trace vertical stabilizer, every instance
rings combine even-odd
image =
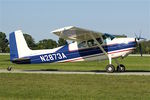
[[[10,33],[9,37],[10,49],[10,60],[15,60],[15,59],[24,57],[29,56],[31,51],[28,46],[24,38],[23,34],[21,30],[20,30]]]

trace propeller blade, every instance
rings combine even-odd
[[[141,37],[138,39],[142,39],[145,40],[147,39]]]
[[[136,36],[135,41],[136,41],[138,48],[139,46],[139,50],[141,57],[143,56],[143,52],[141,42],[145,41],[147,39],[140,36],[142,36],[142,32],[141,30],[138,37],[136,33],[135,36]]]
[[[139,49],[141,57],[142,57],[143,52],[142,51],[142,47],[140,42],[139,44]]]
[[[141,33],[143,32],[140,32],[139,36],[139,40],[141,37]]]
[[[135,32],[134,34],[137,39],[138,37],[136,33]]]

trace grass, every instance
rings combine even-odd
[[[0,55],[0,69],[5,69],[9,66],[11,66],[15,69],[44,69],[61,70],[82,70],[86,71],[93,70],[104,70],[106,65],[108,64],[108,60],[104,61],[99,61],[87,62],[83,62],[67,63],[56,63],[40,64],[14,64],[9,61],[9,55]],[[127,70],[150,70],[150,57],[128,57],[122,60],[119,59],[119,62],[125,65]],[[113,60],[113,63],[116,67],[116,65]]]
[[[62,74],[56,75],[58,74],[26,74],[4,73],[0,73],[0,100],[55,100],[149,100],[150,98],[150,77],[148,76],[142,76],[126,75],[122,76],[108,75],[78,75],[72,74],[66,75]],[[9,66],[13,66],[15,70],[16,69],[46,69],[69,70],[83,70],[87,71],[92,70],[104,70],[105,67],[108,63],[108,61],[95,62],[84,62],[68,63],[64,63],[42,64],[29,64],[23,65],[13,64],[9,61],[9,57],[8,55],[2,56],[1,54],[0,59],[0,69],[3,69],[8,67]],[[150,57],[128,57],[123,60],[124,61],[120,60],[120,62],[124,64],[128,70],[141,70],[150,71]]]
[[[149,82],[150,84],[150,80],[149,76],[115,76],[95,75],[73,75],[75,74],[70,75],[66,75],[46,74],[11,74],[2,73],[4,74],[0,74],[0,96],[1,100],[10,100],[8,99],[14,100],[19,99],[26,100],[30,99],[31,100],[61,100],[149,100],[150,98],[150,87]]]

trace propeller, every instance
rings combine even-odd
[[[135,39],[137,43],[137,46],[139,47],[139,51],[142,58],[143,55],[143,52],[141,42],[146,40],[146,39],[141,37],[141,31],[138,37],[135,33],[136,38]]]

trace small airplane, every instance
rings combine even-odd
[[[57,29],[51,32],[66,40],[70,40],[75,42],[63,46],[52,49],[36,50],[31,50],[28,46],[24,38],[23,34],[21,30],[13,31],[15,32],[10,33],[9,37],[10,47],[10,59],[13,63],[22,64],[26,64],[45,63],[64,62],[88,61],[99,60],[109,60],[109,64],[106,66],[106,70],[108,73],[112,73],[115,71],[115,67],[112,63],[112,59],[114,59],[117,64],[116,71],[120,72],[124,72],[125,70],[125,66],[117,61],[118,58],[123,58],[127,56],[136,49],[136,46],[139,41],[140,38],[126,38],[128,37],[122,38],[118,38],[112,35],[105,33],[97,32],[73,26],[70,26],[58,29]]]

